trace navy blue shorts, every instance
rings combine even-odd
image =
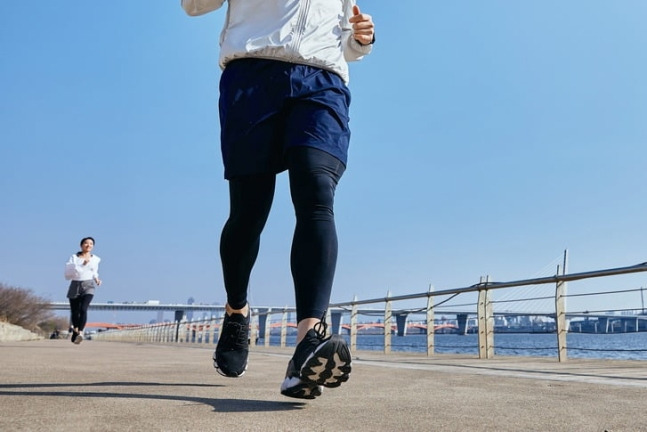
[[[219,105],[221,129],[221,147],[226,179],[244,175],[278,173],[286,169],[286,151],[297,146],[313,147],[331,154],[346,165],[350,136],[348,112],[351,98],[349,90],[341,78],[336,73],[315,67],[273,60],[251,59],[234,60],[227,65],[221,76]]]

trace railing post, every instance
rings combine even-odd
[[[489,359],[494,358],[494,325],[495,325],[493,309],[493,303],[491,299],[491,294],[490,290],[486,289],[486,296],[487,336],[487,358]],[[490,280],[489,274],[486,278],[486,285]]]
[[[389,299],[391,295],[390,291],[387,291],[385,308],[384,317],[384,353],[388,355],[391,351],[391,330],[392,308],[392,303],[390,299]]]
[[[286,306],[283,311],[281,324],[280,341],[280,346],[284,348],[286,345],[287,326],[288,318],[288,311],[287,306]]]
[[[493,325],[494,323],[492,305],[489,296],[489,291],[487,288],[487,284],[489,280],[489,276],[485,278],[481,277],[479,284],[477,311],[478,323],[479,359],[488,359],[493,357],[494,353],[494,338]]]
[[[478,335],[478,346],[479,358],[482,359],[486,358],[486,313],[485,309],[486,295],[486,290],[479,288],[478,292],[477,311]],[[483,285],[483,277],[480,277],[479,285]]]
[[[566,287],[566,282],[561,281],[556,283],[555,304],[555,316],[557,337],[558,357],[558,362],[565,362],[567,359],[567,334],[566,311],[565,305]],[[558,276],[560,273],[560,268],[558,265],[557,272]]]
[[[325,321],[328,323],[331,323],[331,327],[326,327],[324,328],[326,332],[326,336],[328,336],[332,334],[335,334],[332,323],[332,315],[330,308],[329,307],[326,311],[326,317]]]
[[[258,310],[254,310],[250,309],[250,318],[249,341],[249,346],[252,347],[256,346],[256,342],[258,331]]]
[[[350,348],[351,352],[355,352],[357,345],[357,327],[358,311],[358,307],[356,303],[357,298],[356,294],[353,299],[350,321]]]
[[[218,338],[220,333],[218,324],[218,317],[215,315],[211,315],[211,344],[214,345],[218,342]]]
[[[434,299],[432,295],[433,291],[433,286],[429,285],[426,314],[427,330],[426,341],[427,339],[427,356],[432,356],[434,353],[435,324],[434,309]]]
[[[271,328],[271,308],[268,308],[266,313],[267,313],[265,322],[264,335],[264,344],[265,348],[270,346]]]

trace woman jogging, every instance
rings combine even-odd
[[[76,344],[80,344],[83,339],[83,331],[87,321],[87,311],[95,292],[96,286],[100,286],[102,282],[99,278],[98,270],[101,259],[97,256],[91,253],[95,243],[93,237],[85,237],[80,242],[81,250],[70,257],[65,267],[65,276],[66,280],[71,280],[67,294],[70,304],[71,313],[72,331],[71,341]]]

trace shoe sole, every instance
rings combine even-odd
[[[232,373],[233,372],[228,373],[218,366],[218,364],[216,360],[215,353],[214,354],[212,358],[214,368],[216,369],[217,373],[224,377],[231,378],[237,378],[242,377],[245,373],[248,367],[248,364],[245,364],[245,366],[243,370],[240,374]]]
[[[76,338],[74,342],[73,343],[77,344],[77,345],[81,343],[83,340],[83,336],[79,334]]]
[[[338,335],[334,335],[329,339],[321,344],[306,360],[301,368],[300,373],[302,380],[326,387],[331,388],[339,387],[343,383],[348,381],[351,370],[351,356],[350,351],[346,343],[342,337]]]
[[[214,363],[214,366],[216,370],[221,376],[229,378],[237,378],[242,377],[247,369],[247,366],[244,371],[239,374],[236,374],[232,373],[228,374],[221,369],[216,365]]]
[[[296,377],[286,377],[281,387],[281,394],[288,397],[302,399],[314,399],[322,394],[322,387],[311,382],[306,382]]]

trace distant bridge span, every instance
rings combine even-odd
[[[216,312],[223,313],[226,306],[220,304],[165,304],[154,302],[144,302],[140,303],[132,302],[114,302],[98,303],[90,303],[89,310],[98,311],[192,311]],[[555,312],[531,312],[495,311],[494,314],[498,316],[544,316],[553,317]],[[259,311],[261,315],[270,309],[274,315],[283,311],[292,312],[296,312],[295,307],[284,307],[252,306],[253,309]],[[445,310],[437,307],[434,311],[438,314],[449,315],[463,315],[476,316],[476,309],[468,311],[462,310]],[[357,308],[358,315],[384,317],[384,309],[376,308]],[[393,316],[422,314],[426,311],[404,309],[392,311]],[[68,302],[51,302],[49,307],[53,310],[69,310],[70,307]],[[350,314],[349,308],[340,308],[334,307],[329,310],[334,313]],[[579,316],[595,317],[600,316],[606,317],[609,315],[599,314],[566,314],[570,317]]]
[[[185,316],[186,312],[205,312],[221,316],[224,312],[226,306],[215,304],[162,304],[156,301],[150,301],[141,303],[127,302],[117,303],[113,302],[101,303],[91,303],[88,309],[96,311],[167,311],[175,313],[175,320]],[[455,315],[458,323],[440,323],[434,326],[434,331],[457,329],[459,333],[463,334],[468,331],[468,320],[477,315],[475,310],[466,311],[444,310],[440,308],[435,308],[435,313],[441,315]],[[427,327],[424,323],[407,322],[409,315],[419,315],[426,312],[419,309],[412,310],[402,309],[392,311],[392,315],[395,320],[393,326],[400,335],[405,334],[407,329],[422,331],[426,331]],[[294,313],[295,307],[273,307],[253,306],[254,310],[258,312],[259,326],[263,331],[267,322],[273,328],[278,325],[274,319],[269,318],[270,314],[274,316],[285,312]],[[334,307],[330,309],[332,330],[337,333],[343,330],[349,331],[347,326],[343,324],[342,316],[350,314],[350,309]],[[555,312],[528,312],[494,311],[493,316],[543,316],[555,319]],[[581,312],[579,313],[567,313],[567,318],[596,318],[608,322],[614,319],[624,319],[624,318],[606,314]],[[357,309],[357,313],[363,316],[384,317],[384,309]],[[52,302],[50,307],[54,310],[69,310],[69,304],[65,302]],[[367,326],[384,328],[384,324],[378,323],[372,323]],[[360,325],[357,330],[371,331],[368,327]],[[287,324],[291,327],[295,324]]]
[[[118,302],[109,302],[105,303],[91,303],[88,310],[101,311],[174,311],[178,310],[187,311],[214,311],[223,312],[225,305],[186,304],[166,304],[147,302],[142,303],[128,302],[116,303]],[[51,310],[69,310],[70,307],[68,302],[51,302]]]

